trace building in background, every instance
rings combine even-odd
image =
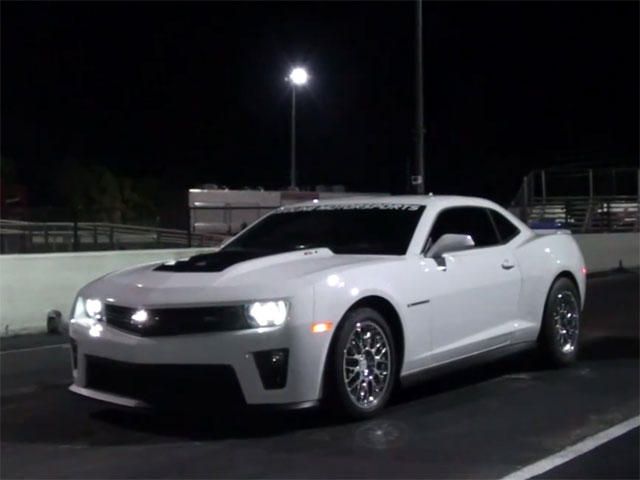
[[[387,195],[389,194],[373,193],[346,192],[343,186],[317,186],[314,191],[267,190],[257,189],[234,190],[210,184],[206,184],[198,188],[189,189],[189,197],[190,227],[192,233],[203,234],[233,235],[272,210],[284,205],[288,205],[318,199],[342,198],[351,196],[372,195]]]

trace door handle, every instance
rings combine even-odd
[[[504,270],[509,270],[515,267],[515,264],[508,260],[504,260],[501,266]]]

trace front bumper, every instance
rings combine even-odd
[[[70,388],[73,392],[96,399],[131,407],[145,407],[175,399],[200,404],[223,399],[224,403],[256,405],[311,405],[321,397],[323,366],[331,335],[313,334],[307,325],[287,325],[279,327],[159,337],[140,337],[103,324],[97,331],[76,324],[71,326],[74,383]],[[286,352],[285,378],[278,377],[265,380],[265,361],[274,352]]]

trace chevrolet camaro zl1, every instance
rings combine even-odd
[[[289,407],[311,406],[325,400],[352,417],[370,417],[384,407],[395,387],[419,378],[432,369],[464,360],[478,360],[535,345],[549,363],[560,366],[574,362],[578,351],[581,312],[585,297],[586,271],[583,255],[568,232],[535,233],[512,214],[492,202],[477,198],[445,196],[394,196],[330,200],[283,207],[268,214],[215,251],[175,261],[142,265],[109,274],[86,285],[77,295],[70,320],[74,392],[118,405],[148,407],[179,399],[195,403],[226,399],[243,404]]]

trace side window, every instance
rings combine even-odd
[[[520,231],[516,226],[503,215],[494,210],[488,210],[494,222],[502,243],[506,243],[518,235]]]
[[[488,213],[486,209],[477,207],[454,207],[442,211],[437,217],[430,233],[426,248],[428,248],[440,238],[443,234],[458,234],[471,235],[475,243],[476,247],[485,247],[499,244],[500,242]]]

